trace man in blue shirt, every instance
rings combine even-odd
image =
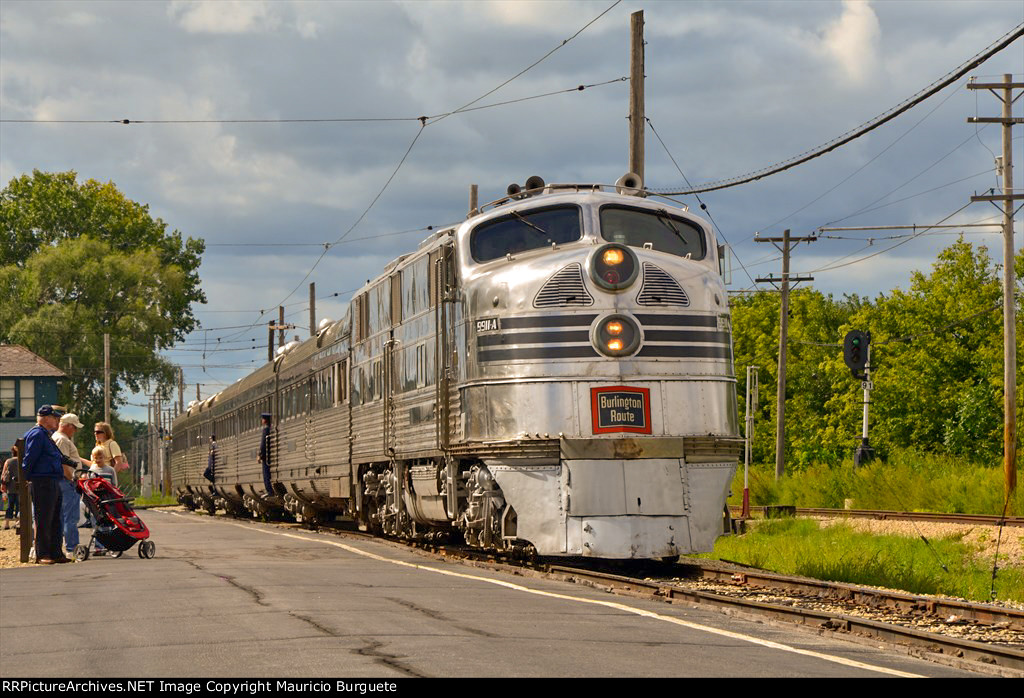
[[[64,478],[62,455],[50,436],[58,429],[62,412],[50,405],[43,405],[37,411],[37,425],[25,434],[25,453],[22,465],[25,478],[29,481],[36,529],[35,546],[37,564],[46,564],[71,562],[62,552],[62,535],[60,518],[62,499],[60,483]]]

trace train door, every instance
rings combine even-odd
[[[317,389],[318,374],[314,373],[301,384],[299,398],[304,414],[304,452],[307,475],[316,467],[316,444],[317,438],[316,425],[314,421],[314,402]]]
[[[390,324],[387,336],[383,342],[382,365],[383,445],[383,454],[390,455],[395,453],[396,441],[395,412],[396,374],[395,362],[396,350],[395,327],[401,323],[402,315],[401,272],[396,272],[390,278]]]
[[[447,510],[450,518],[456,518],[458,510],[458,464],[448,453],[451,441],[451,386],[453,378],[454,331],[454,306],[456,284],[454,244],[446,244],[429,253],[430,301],[434,309],[435,327],[435,355],[434,368],[436,445],[443,455],[447,496]]]
[[[451,385],[453,377],[454,333],[454,313],[453,304],[455,293],[454,245],[446,244],[430,253],[431,293],[431,303],[434,307],[435,315],[435,379],[437,446],[439,450],[445,451],[449,448],[451,439]]]

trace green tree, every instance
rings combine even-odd
[[[989,461],[997,460],[1002,452],[1003,331],[1002,324],[1002,289],[1000,265],[993,264],[985,247],[975,247],[961,239],[940,253],[930,273],[913,272],[909,291],[897,290],[877,298],[875,304],[856,317],[853,324],[872,332],[873,393],[872,442],[885,449],[911,446],[925,451],[970,456]],[[1021,269],[1017,261],[1018,290],[1017,303],[1018,337],[1021,326],[1019,284]],[[1020,345],[1018,341],[1018,385],[1021,379]]]
[[[103,334],[111,334],[112,401],[115,406],[126,388],[136,392],[151,382],[167,390],[175,381],[174,367],[157,353],[173,345],[198,325],[190,305],[205,302],[197,271],[205,245],[202,240],[184,239],[178,230],[168,232],[164,221],[150,217],[147,206],[130,201],[111,183],[104,184],[91,180],[78,185],[75,172],[51,173],[38,172],[13,179],[0,194],[0,292],[5,300],[0,306],[0,342],[20,343],[70,374],[60,396],[86,420],[101,418],[103,406]]]
[[[796,289],[790,297],[786,394],[786,467],[799,469],[813,462],[837,460],[856,446],[848,420],[837,417],[826,408],[837,387],[828,368],[834,355],[841,355],[839,330],[866,302],[856,296],[848,296],[840,300],[811,289]],[[774,463],[777,383],[777,368],[780,298],[777,293],[759,293],[732,300],[733,338],[738,381],[738,401],[742,423],[746,386],[746,365],[760,366],[760,404],[755,420],[754,460]]]

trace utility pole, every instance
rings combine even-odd
[[[104,422],[110,424],[110,337],[109,333],[104,333]]]
[[[759,400],[759,366],[747,366],[746,373],[746,398],[745,455],[744,484],[742,508],[742,518],[749,518],[750,513],[749,492],[749,468],[752,458],[752,451],[754,420],[754,412],[757,408]]]
[[[184,382],[183,369],[179,366],[179,387],[178,414],[184,413]]]
[[[469,207],[468,216],[476,215],[479,213],[478,208],[478,184],[470,184],[469,203]]]
[[[285,312],[283,306],[279,306],[279,316],[278,329],[279,333],[278,338],[278,342],[279,346],[284,346],[285,342]]]
[[[1012,106],[1023,92],[1014,97],[1013,90],[1024,88],[1024,83],[1014,83],[1011,74],[1004,74],[1002,83],[980,83],[972,81],[967,84],[968,89],[989,89],[1003,104],[1001,117],[977,118],[968,118],[968,123],[998,123],[1002,125],[1002,156],[997,162],[1003,178],[1003,195],[971,196],[971,201],[1003,202],[1004,267],[1003,290],[1004,312],[1004,502],[1007,508],[1013,500],[1016,483],[1017,428],[1016,419],[1016,338],[1014,284],[1015,275],[1014,247],[1013,202],[1024,198],[1024,194],[1014,194],[1013,189],[1012,156],[1012,126],[1024,122],[1021,117],[1013,117]]]
[[[268,362],[273,362],[274,354],[274,325],[273,321],[268,322]]]
[[[316,322],[315,299],[315,282],[311,282],[309,285],[309,318],[310,324],[309,329],[310,337],[315,337],[317,330]]]
[[[630,131],[629,146],[629,171],[638,175],[643,183],[645,155],[644,150],[645,118],[644,87],[644,11],[637,11],[630,15],[630,53],[629,116]]]
[[[147,406],[147,420],[146,443],[146,460],[148,464],[148,470],[151,475],[153,471],[153,396],[150,394]]]
[[[790,236],[790,230],[786,229],[782,237],[773,237],[763,238],[757,235],[754,241],[771,243],[783,253],[783,266],[781,279],[770,277],[757,278],[757,283],[768,282],[774,285],[776,281],[781,281],[780,326],[780,339],[778,363],[777,396],[776,456],[776,480],[782,479],[785,469],[785,400],[788,323],[790,283],[797,283],[801,281],[813,281],[813,277],[807,276],[790,277],[790,252],[792,243],[811,242],[817,238],[811,236],[794,238]],[[777,244],[781,242],[782,248]]]

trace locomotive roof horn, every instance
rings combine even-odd
[[[634,196],[642,196],[643,186],[642,178],[637,174],[632,172],[628,172],[620,177],[615,183],[617,193],[621,195]]]
[[[543,178],[537,175],[533,175],[526,180],[524,188],[527,192],[540,189],[542,190],[545,186],[545,182]],[[538,191],[533,193],[539,193]]]
[[[507,196],[511,198],[516,198],[521,193],[522,189],[519,184],[512,182],[514,183],[509,184],[506,190]]]

